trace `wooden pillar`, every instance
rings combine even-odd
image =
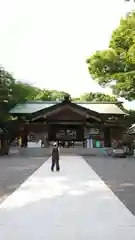
[[[21,129],[21,135],[20,133],[21,139],[21,147],[27,147],[28,141],[28,134],[27,127],[24,125]]]
[[[110,127],[105,127],[104,130],[104,147],[111,147],[111,134]]]

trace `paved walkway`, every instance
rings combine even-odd
[[[126,239],[135,240],[135,218],[131,213],[111,191],[94,171],[87,164],[81,157],[61,157],[61,172],[50,172],[50,160],[48,161],[40,168],[23,184],[10,196],[0,205],[0,240],[25,240],[29,239],[36,240],[91,240],[89,239],[98,240],[128,240]]]

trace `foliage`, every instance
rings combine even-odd
[[[72,98],[72,101],[75,102],[80,102],[80,97],[75,97],[77,98]]]
[[[15,82],[15,81],[11,74],[6,71],[5,70],[4,68],[0,67],[0,103],[8,102],[10,99],[11,94],[12,86]]]
[[[108,50],[98,51],[92,56],[87,59],[87,61],[89,72],[93,78],[98,81],[101,86],[112,86],[113,92],[116,96],[124,97],[126,99],[131,100],[135,99],[135,13],[133,12],[128,15],[125,18],[121,19],[119,27],[112,33],[112,36]]]
[[[10,103],[9,108],[17,104],[18,103],[24,103],[26,101],[34,100],[36,97],[38,93],[39,95],[40,89],[34,87],[29,84],[27,84],[20,82],[15,82],[12,86],[12,98]]]
[[[15,80],[12,76],[12,75],[7,72],[2,68],[0,68],[0,104],[1,110],[0,121],[7,120],[8,116],[8,112],[14,105],[28,101],[37,100],[49,101],[64,100],[64,96],[68,96],[71,98],[69,94],[63,91],[52,90],[42,89],[44,90],[35,87],[29,84],[24,83],[15,81]],[[114,96],[110,96],[102,93],[95,93],[89,92],[91,93],[85,93],[79,97],[71,100],[76,101],[85,101],[104,102],[116,102],[117,100]],[[120,107],[122,107],[121,104]]]
[[[43,89],[45,90],[40,90],[38,94],[36,95],[35,100],[49,101],[62,100],[64,99],[64,97],[67,93],[63,91],[51,90],[47,90]]]
[[[135,110],[129,110],[128,112],[129,116],[129,120],[130,124],[131,125],[135,123]]]
[[[84,94],[80,96],[80,100],[83,101],[99,102],[117,102],[117,99],[115,97],[101,93],[95,93],[89,92],[91,93],[84,93]]]
[[[7,72],[4,68],[0,66],[0,122],[4,119],[2,118],[6,118],[8,109],[8,105],[11,100],[12,94],[12,87],[15,83],[15,81],[11,74]]]
[[[32,85],[21,82],[15,80],[11,74],[7,72],[4,68],[0,67],[0,108],[1,112],[0,117],[0,122],[2,122],[8,118],[8,111],[14,106],[19,103],[23,103],[27,101],[38,100],[52,100],[50,101],[58,100],[62,100],[67,93],[63,91],[51,90],[45,90],[47,89],[42,90],[33,86]]]

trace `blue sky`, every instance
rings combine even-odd
[[[88,72],[85,59],[97,50],[106,49],[108,46],[112,31],[119,25],[120,17],[135,7],[132,3],[124,3],[124,0],[41,0],[0,0],[1,11],[0,18],[0,63],[8,70],[12,72],[17,79],[25,81],[28,81],[36,86],[44,88],[64,90],[71,93],[73,97],[85,92],[94,91],[101,91],[107,93],[111,93],[110,89],[102,89],[96,82],[92,80]]]

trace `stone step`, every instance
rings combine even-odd
[[[91,148],[93,149],[84,148],[78,147],[80,148],[60,148],[60,155],[72,155],[89,156],[102,156],[106,155],[105,150],[100,148]],[[51,154],[52,148],[40,148],[34,147],[30,147],[28,148],[21,148],[19,151],[19,155],[27,157],[38,157],[51,156]]]

